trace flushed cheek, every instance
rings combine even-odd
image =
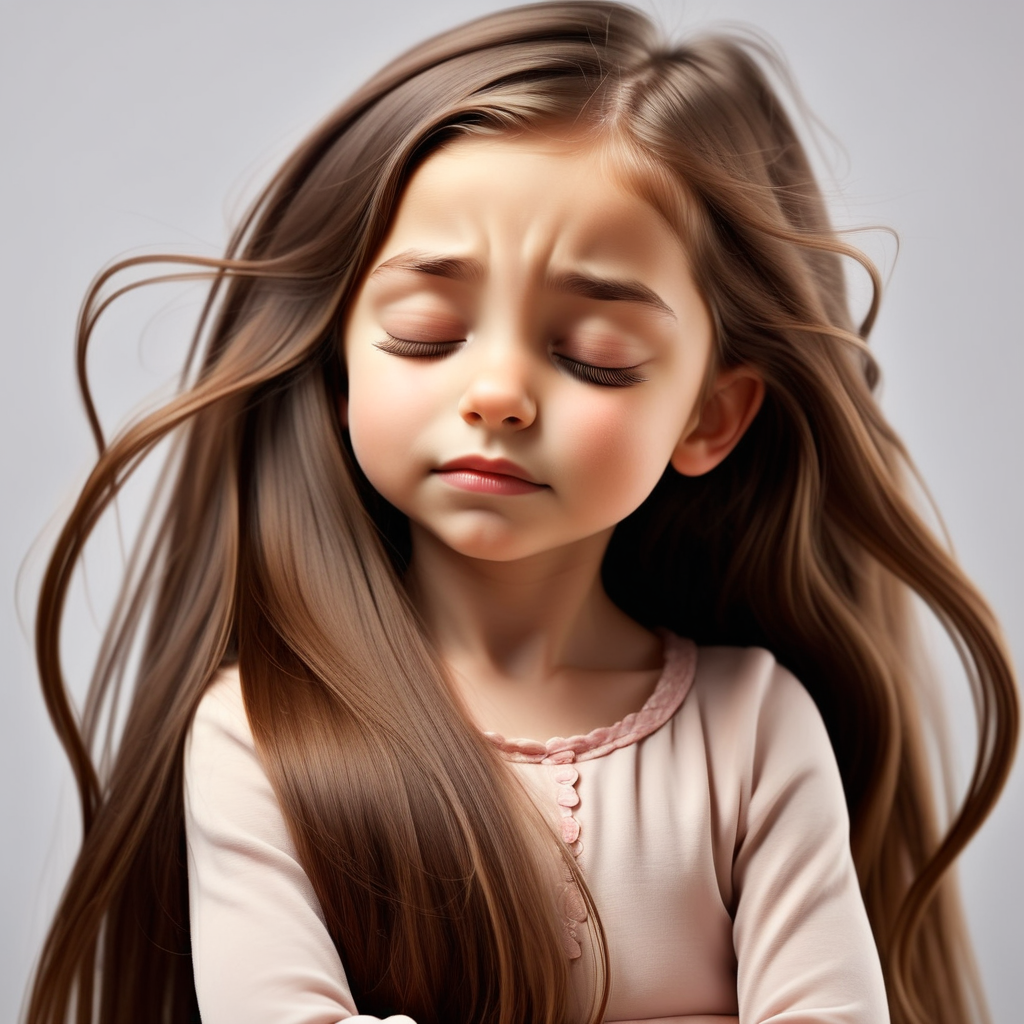
[[[348,423],[353,450],[361,468],[375,488],[393,503],[401,497],[400,492],[411,484],[423,471],[420,464],[426,458],[418,452],[418,443],[433,414],[433,405],[429,392],[412,386],[398,375],[387,381],[351,378]]]
[[[631,409],[606,409],[587,415],[577,415],[571,426],[566,425],[564,435],[565,473],[586,514],[608,520],[607,525],[619,521],[639,506],[656,484],[668,463],[670,450],[663,451],[640,421],[644,416],[630,415]]]

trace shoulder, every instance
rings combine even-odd
[[[192,746],[203,746],[212,742],[231,740],[251,748],[253,744],[251,732],[246,715],[237,664],[221,668],[207,686],[195,711],[189,733],[189,740]]]
[[[693,684],[687,702],[701,717],[715,722],[717,735],[729,735],[753,730],[764,735],[776,733],[799,734],[807,730],[823,729],[820,715],[812,698],[800,681],[767,650],[757,647],[722,647],[698,647]]]
[[[693,685],[681,710],[692,729],[700,734],[712,788],[736,792],[742,802],[753,800],[757,792],[788,790],[795,783],[813,779],[825,799],[845,804],[835,753],[817,706],[801,682],[764,648],[702,647],[698,648]]]
[[[246,714],[237,666],[231,666],[220,670],[207,687],[196,709],[186,740],[184,755],[184,787],[188,823],[218,833],[235,825],[248,825],[256,820],[275,821],[274,840],[282,841],[279,813],[267,814],[277,807],[276,798],[258,755]]]
[[[237,666],[229,666],[219,670],[208,685],[196,709],[186,738],[185,753],[186,780],[195,779],[198,775],[215,769],[221,771],[232,766],[252,766],[258,764],[253,737],[246,713]]]
[[[806,816],[817,817],[819,827],[844,835],[848,826],[842,781],[835,754],[821,715],[807,690],[791,672],[777,662],[769,651],[759,648],[711,647],[699,649],[694,685],[686,703],[691,703],[689,714],[697,717],[705,748],[711,786],[727,803],[734,800],[740,834],[759,819],[770,820],[781,804],[797,798],[806,811],[800,818],[814,831]]]
[[[208,786],[212,783],[236,782],[262,774],[245,710],[238,670],[236,665],[220,669],[207,687],[195,711],[186,739],[184,755],[186,794]]]

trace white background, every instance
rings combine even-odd
[[[28,628],[40,567],[54,523],[90,464],[90,442],[74,387],[72,343],[76,309],[94,272],[125,252],[172,250],[217,254],[249,196],[304,132],[385,60],[423,37],[503,3],[379,0],[368,6],[329,0],[178,0],[173,5],[121,0],[42,0],[16,4],[5,0],[0,37],[0,346],[1,537],[0,647],[4,664],[0,748],[3,837],[0,860],[0,1020],[14,1020],[31,965],[77,842],[75,789],[37,693]],[[729,18],[756,24],[779,42],[812,108],[846,148],[823,147],[838,184],[837,215],[844,224],[887,224],[900,232],[900,254],[878,234],[862,240],[891,277],[874,342],[885,373],[883,401],[937,499],[962,562],[989,597],[1004,625],[1019,665],[1024,648],[1023,523],[1022,280],[1022,5],[998,0],[859,0],[858,4],[808,0],[660,0],[646,6],[672,35]],[[1000,806],[962,860],[962,879],[969,920],[998,1024],[1013,1024],[1024,1001],[1024,885],[1021,864],[1024,798],[1018,769]],[[90,365],[106,423],[115,423],[173,375],[198,293],[160,293],[128,303],[101,328]],[[65,649],[72,684],[80,690],[96,643],[96,629],[81,587],[71,605]],[[102,611],[119,570],[116,537],[109,529],[87,562],[91,601]],[[961,785],[972,753],[971,710],[955,672],[949,672]],[[137,501],[129,496],[124,516],[130,525]]]

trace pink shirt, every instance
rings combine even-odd
[[[612,971],[607,1021],[670,1024],[884,1024],[888,1018],[882,975],[849,851],[847,813],[837,766],[820,716],[804,688],[763,649],[702,648],[668,635],[664,673],[643,709],[613,726],[566,739],[508,741],[490,733],[539,805],[556,819],[588,882],[606,933]],[[379,1019],[357,1014],[340,960],[253,745],[235,669],[213,681],[196,713],[185,752],[185,802],[193,960],[203,1024],[362,1024]],[[582,991],[589,985],[585,909],[569,885],[561,895],[565,918],[565,950]]]

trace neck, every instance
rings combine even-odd
[[[600,577],[601,563],[611,535],[610,530],[558,548],[511,562],[464,557],[421,528],[412,523],[412,558],[406,581],[409,593],[442,657],[449,665],[474,665],[507,679],[538,680],[549,678],[564,669],[630,669],[658,654],[649,634],[620,611],[605,594]]]

